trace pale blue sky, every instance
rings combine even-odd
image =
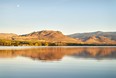
[[[116,0],[0,0],[0,33],[6,32],[7,33],[11,33],[22,34],[29,33],[34,31],[47,30],[45,29],[53,30],[57,30],[61,31],[65,34],[71,34],[77,32],[83,32],[102,31],[115,31],[116,29]]]

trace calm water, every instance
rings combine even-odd
[[[0,78],[116,78],[116,47],[0,47]]]

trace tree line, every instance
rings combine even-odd
[[[10,40],[0,40],[0,46],[63,46],[67,44],[65,43],[58,42],[52,43],[53,42],[48,42],[34,41],[24,41]]]
[[[0,39],[0,46],[116,46],[116,44],[83,44],[75,43],[71,43],[57,42],[48,42],[34,41],[25,41],[11,40],[4,40]]]

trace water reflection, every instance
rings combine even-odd
[[[6,50],[0,50],[0,58],[13,58],[19,56],[28,57],[34,60],[43,60],[48,61],[61,60],[64,56],[68,56],[76,58],[87,58],[102,59],[116,59],[116,48],[114,47],[69,47],[71,48],[67,47],[48,47],[44,48],[36,48],[20,49],[16,50],[18,49],[14,50],[16,49]]]

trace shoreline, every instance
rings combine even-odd
[[[92,48],[90,47],[97,48],[103,48],[101,47],[106,48],[104,47],[109,48],[116,48],[116,46],[0,46],[0,50],[12,50],[10,49],[15,50],[27,49],[31,49],[42,48],[87,48],[85,47],[90,48],[88,47]]]

